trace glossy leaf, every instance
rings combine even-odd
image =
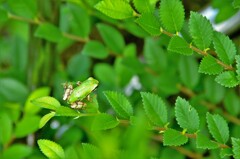
[[[167,68],[167,56],[165,52],[162,48],[158,43],[157,41],[151,38],[146,38],[144,42],[144,57],[146,61],[147,64],[155,71],[161,71]]]
[[[178,97],[175,104],[175,113],[176,119],[181,128],[186,129],[187,129],[187,132],[191,133],[195,133],[199,128],[200,120],[199,122],[199,117],[197,112],[189,103],[189,102],[184,99],[180,97]]]
[[[144,109],[146,113],[147,116],[154,125],[161,126],[165,126],[167,123],[167,111],[166,106],[162,99],[157,96],[157,95],[149,93],[143,92],[141,92],[141,95],[143,103]]]
[[[161,34],[160,31],[160,23],[157,17],[152,13],[145,13],[143,14],[139,17],[139,18],[135,20],[136,23],[140,25],[143,29],[149,33],[150,35],[157,36]],[[144,0],[143,2],[145,2]]]
[[[207,55],[206,57],[205,55],[201,61],[199,68],[199,72],[202,73],[210,75],[215,75],[221,73],[223,71],[223,67],[217,63],[216,59],[212,56],[211,55]]]
[[[73,30],[73,34],[75,34],[81,37],[86,38],[89,36],[91,29],[91,20],[89,15],[85,9],[84,9],[79,5],[68,3],[68,6],[71,13],[73,19],[72,20],[70,23],[71,26]]]
[[[240,8],[240,0],[234,0],[233,3],[233,7],[236,8]]]
[[[100,114],[95,117],[93,122],[92,125],[91,129],[94,131],[99,130],[104,130],[111,129],[115,127],[119,124],[119,121],[114,117],[110,115],[106,114]]]
[[[198,69],[198,65],[195,59],[191,56],[189,57],[181,57],[179,63],[179,71],[181,80],[186,86],[190,88],[194,88],[198,83],[200,78],[199,76]]]
[[[26,115],[28,116],[24,116],[16,125],[15,131],[15,135],[17,138],[21,138],[26,136],[34,132],[38,129],[39,121],[40,123],[40,117],[35,115]]]
[[[54,117],[56,113],[55,112],[51,112],[47,114],[42,117],[39,124],[39,128],[40,128],[44,127],[47,122],[53,117]]]
[[[113,0],[115,1],[109,0],[104,0],[102,1],[101,1],[97,4],[95,6],[96,9],[110,17],[116,19],[124,19],[129,18],[134,16],[134,11],[131,6],[130,4],[123,0]]]
[[[232,148],[223,148],[225,149],[221,149],[220,152],[220,157],[222,158],[226,157],[231,156],[233,155]]]
[[[231,114],[235,116],[237,116],[238,115],[240,111],[240,106],[239,108],[240,102],[239,96],[232,90],[229,90],[226,94],[224,98],[224,106],[227,111]]]
[[[228,64],[232,64],[234,60],[236,53],[236,49],[232,41],[232,39],[231,41],[227,35],[226,37],[223,33],[215,32],[214,31],[213,41],[214,47],[218,56],[224,63]]]
[[[150,13],[154,11],[154,9],[155,5],[152,5],[150,1],[151,0],[143,0],[145,1],[139,0],[133,0],[134,7],[136,8],[138,12],[143,13]]]
[[[56,110],[56,116],[63,116],[72,117],[70,116],[75,117],[81,116],[81,113],[76,110],[73,109],[69,107],[63,106],[59,106]]]
[[[215,82],[213,77],[207,76],[209,77],[205,78],[204,83],[204,87],[205,95],[206,99],[213,103],[217,103],[221,102],[224,97],[225,93],[225,88],[217,83]]]
[[[60,30],[58,29],[60,28],[58,28],[52,24],[46,23],[39,25],[34,35],[39,38],[42,38],[51,42],[60,42],[60,41],[62,38],[62,34]]]
[[[42,152],[46,157],[54,159],[63,159],[65,158],[65,154],[63,148],[58,144],[52,141],[43,139],[41,139],[37,141],[39,147]]]
[[[232,87],[234,87],[238,85],[239,83],[236,77],[235,72],[231,71],[226,71],[218,75],[215,79],[215,81],[223,86],[231,88]]]
[[[160,4],[160,11],[159,9],[160,15],[160,19],[164,27],[167,30],[171,32],[175,33],[180,31],[183,25],[185,16],[184,12],[184,8],[182,2],[178,0],[162,0]]]
[[[23,84],[17,80],[12,78],[0,78],[0,96],[9,101],[16,102],[22,102],[26,100],[28,93],[27,87]]]
[[[178,36],[173,36],[175,37],[172,37],[169,43],[168,48],[169,51],[174,52],[185,55],[192,55],[193,52],[191,48],[190,50],[189,44],[182,38]]]
[[[218,148],[218,144],[217,143],[212,141],[207,137],[204,135],[200,133],[198,133],[197,136],[196,140],[196,144],[197,148],[206,149],[214,149]]]
[[[30,155],[32,152],[32,148],[26,145],[20,144],[14,144],[12,145],[7,149],[5,151],[4,150],[2,155],[3,159],[21,159],[30,157]]]
[[[113,109],[114,109],[118,116],[122,117],[120,118],[129,119],[133,114],[133,110],[132,106],[126,97],[120,93],[117,92],[105,91],[104,94],[107,98]]]
[[[40,111],[41,108],[33,104],[31,101],[37,98],[45,96],[48,96],[50,92],[50,88],[48,87],[43,87],[39,88],[35,90],[32,92],[31,93],[28,98],[25,104],[24,111],[27,114],[35,114]]]
[[[103,40],[109,49],[115,53],[122,54],[123,51],[125,46],[125,42],[123,37],[121,33],[119,31],[112,27],[108,25],[104,24],[98,24],[97,27]]]
[[[28,0],[17,0],[19,1],[12,0],[8,0],[7,3],[11,11],[12,12],[17,15],[20,16],[26,17],[27,18],[34,19],[37,15],[38,10],[37,9],[37,3],[36,1]]]
[[[209,113],[207,113],[207,118],[208,128],[211,134],[214,138],[217,141],[224,144],[228,141],[229,137],[229,130],[227,122],[219,115],[217,114],[213,115]]]
[[[182,133],[178,131],[173,129],[168,129],[164,132],[163,139],[163,145],[166,146],[180,146],[186,143],[187,143],[188,139],[185,135],[181,134]]]
[[[48,109],[55,110],[59,107],[61,106],[61,105],[58,100],[54,98],[49,96],[44,96],[46,97],[35,98],[37,99],[32,100],[32,103],[37,106]]]
[[[85,44],[83,49],[82,52],[84,54],[91,57],[99,59],[103,59],[107,57],[108,56],[108,52],[104,45],[98,41],[89,41],[89,42]]]
[[[0,143],[2,144],[6,144],[11,139],[12,131],[13,127],[11,118],[10,117],[7,113],[8,112],[6,112],[2,110],[0,110],[0,125],[1,123],[0,130]]]
[[[231,138],[233,147],[232,150],[233,148],[233,154],[235,155],[233,155],[235,159],[240,159],[240,139],[238,138],[232,138],[234,137]]]
[[[102,156],[102,154],[99,148],[91,144],[87,143],[82,143],[82,146],[84,154],[84,158],[91,159],[100,159]]]
[[[198,13],[194,12],[191,12],[190,15],[189,26],[191,35],[193,39],[194,44],[200,49],[202,50],[207,49],[210,45],[212,40],[213,34],[213,29],[211,24],[207,18]]]

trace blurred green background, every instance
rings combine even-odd
[[[201,117],[201,128],[206,129],[205,115],[207,111],[217,112],[223,115],[229,123],[231,136],[239,137],[240,123],[238,117],[240,110],[239,88],[227,89],[217,84],[212,76],[207,76],[198,73],[198,68],[200,57],[196,54],[190,57],[185,57],[167,52],[166,47],[170,38],[164,35],[157,37],[152,37],[136,24],[133,19],[121,20],[114,20],[97,11],[94,6],[99,0],[0,0],[0,158],[17,159],[26,158],[37,159],[44,158],[36,143],[37,139],[50,139],[60,144],[66,152],[66,156],[70,159],[79,158],[128,158],[137,159],[154,157],[162,159],[172,158],[176,159],[191,158],[219,158],[219,150],[209,151],[196,149],[195,141],[191,140],[188,144],[182,147],[162,147],[161,138],[154,138],[159,133],[145,130],[146,124],[145,118],[142,114],[142,103],[139,92],[140,90],[155,93],[162,97],[168,105],[169,121],[174,121],[173,115],[174,111],[173,107],[175,100],[178,95],[188,99],[197,110]],[[67,103],[62,100],[63,90],[62,83],[69,81],[82,81],[92,76],[100,81],[100,85],[96,91],[99,111],[114,114],[102,91],[107,90],[119,91],[126,95],[134,107],[135,115],[140,116],[136,122],[141,123],[134,127],[122,125],[111,130],[103,131],[91,131],[92,117],[88,117],[76,119],[63,117],[54,117],[43,129],[38,129],[39,119],[47,112],[31,104],[31,99],[49,95],[58,99],[63,105]],[[236,14],[238,10],[233,8],[231,0],[197,0],[193,1],[185,0],[184,5],[187,19],[191,11],[200,11],[207,7],[211,6],[218,11],[213,22],[219,24],[227,20]],[[239,51],[240,48],[240,31],[239,27],[228,35],[235,43]],[[190,42],[187,30],[187,24],[181,33]],[[159,0],[150,0],[155,7],[159,5]],[[120,153],[122,148],[126,149],[125,153]]]

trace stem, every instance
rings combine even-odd
[[[198,159],[202,158],[202,155],[197,153],[192,152],[182,147],[170,146],[173,150],[174,149],[184,155],[190,158],[194,158]],[[152,139],[160,142],[163,142],[163,140],[162,136],[158,135],[154,135],[156,136],[152,136]]]
[[[63,36],[66,38],[76,41],[85,43],[89,41],[89,38],[82,38],[78,36],[67,33],[63,33]]]
[[[177,84],[178,89],[183,93],[189,97],[192,98],[196,96],[196,94],[191,90],[179,84],[178,86]],[[227,120],[235,124],[240,125],[240,119],[237,118],[226,112],[224,112],[223,115]],[[210,110],[213,110],[219,106],[217,106],[205,100],[202,100],[199,102]]]
[[[193,47],[190,43],[189,48],[190,48],[197,53],[203,56],[205,56],[210,55],[205,51],[201,50],[198,48],[194,46]],[[235,69],[230,65],[228,65],[224,63],[218,59],[214,57],[219,65],[220,65],[226,70],[234,71],[233,70]],[[160,27],[160,32],[170,37],[176,36],[175,35],[161,28]]]

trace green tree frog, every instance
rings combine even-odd
[[[64,91],[63,100],[66,100],[67,102],[67,103],[71,104],[71,108],[78,109],[80,109],[86,106],[85,100],[89,101],[90,99],[90,93],[94,91],[98,85],[99,83],[99,81],[91,77],[89,77],[89,78],[81,83],[82,82],[77,82],[77,85],[74,89],[74,84],[72,83],[64,83]]]

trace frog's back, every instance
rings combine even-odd
[[[99,82],[95,79],[91,77],[88,78],[88,79],[83,82],[78,86],[75,88],[74,88],[68,101],[71,103],[76,101],[78,100],[80,101],[87,97],[98,85]]]

